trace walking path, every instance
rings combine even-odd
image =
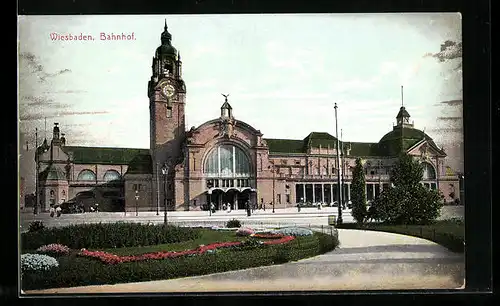
[[[335,250],[319,256],[280,265],[261,267],[194,277],[166,280],[111,285],[65,288],[31,291],[25,293],[91,293],[198,292],[230,291],[234,292],[251,291],[332,290],[427,289],[452,289],[462,287],[465,277],[464,254],[456,254],[437,244],[430,241],[414,237],[382,232],[338,229],[341,246]]]

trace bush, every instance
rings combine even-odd
[[[67,255],[71,252],[70,251],[69,247],[59,244],[48,244],[50,245],[45,245],[40,247],[36,250],[37,252],[52,256],[58,256]]]
[[[87,249],[131,247],[180,242],[194,239],[200,236],[200,231],[196,229],[172,226],[156,225],[148,225],[136,223],[100,223],[98,224],[82,224],[63,227],[46,229],[42,231],[30,232],[21,234],[21,246],[23,250],[33,250],[43,245],[55,243],[63,244],[73,249],[89,248]]]
[[[53,268],[58,267],[58,263],[56,259],[52,257],[46,255],[38,254],[22,254],[20,264],[21,262],[21,270],[23,273],[29,271],[47,271]]]
[[[226,227],[229,228],[237,228],[241,227],[241,223],[240,221],[236,219],[231,219],[233,220],[229,220],[226,224]]]
[[[36,232],[45,229],[45,227],[42,221],[34,221],[29,224],[29,232]]]
[[[255,233],[254,232],[251,228],[240,228],[236,231],[236,235],[239,236],[249,236]]]
[[[282,264],[290,261],[290,251],[288,247],[283,246],[283,247],[278,249],[273,257],[273,262],[276,264]]]
[[[353,171],[353,175],[351,188],[352,210],[351,214],[356,222],[360,224],[364,223],[367,214],[365,184],[365,176],[362,161],[360,158],[357,158],[355,162],[355,167]]]

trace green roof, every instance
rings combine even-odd
[[[347,147],[351,149],[349,153],[350,156],[377,156],[378,154],[378,144],[376,143],[371,143],[351,142],[348,142],[344,143],[344,150],[345,152]]]
[[[267,143],[270,152],[273,153],[304,153],[304,144],[303,140],[280,139],[264,139]]]
[[[306,148],[319,148],[320,146],[323,148],[335,148],[337,143],[337,138],[336,138],[328,133],[324,132],[311,132],[304,140],[304,144]]]
[[[420,130],[408,127],[402,128],[397,126],[390,132],[383,136],[379,143],[378,148],[379,146],[378,152],[380,155],[384,155],[393,156],[398,155],[402,151],[401,148],[402,144],[405,151],[424,139],[440,153],[445,154],[442,150],[437,147],[432,138]]]
[[[62,149],[67,153],[71,153],[73,156],[72,161],[76,164],[108,164],[127,165],[133,160],[136,155],[141,154],[149,154],[149,149],[114,148],[102,147],[86,147],[70,146],[66,146]]]
[[[41,181],[52,180],[67,180],[66,175],[63,170],[62,170],[58,168],[52,164],[50,164],[45,170],[39,173],[39,178]]]
[[[128,168],[126,174],[151,174],[153,173],[152,160],[151,156],[148,151],[148,153],[144,153],[136,155],[130,163]]]

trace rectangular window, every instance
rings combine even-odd
[[[280,204],[281,204],[281,194],[277,194],[277,203]]]
[[[429,183],[424,183],[424,187],[427,189],[431,188],[430,187]]]
[[[167,107],[166,112],[166,114],[167,118],[171,118],[172,116],[172,109],[171,107]]]
[[[431,188],[432,190],[436,190],[436,186],[437,188],[436,183],[431,183]]]
[[[138,188],[137,184],[133,184],[133,189],[134,191],[139,190],[136,188]]]
[[[287,194],[286,197],[286,202],[289,203],[290,203],[290,194]]]

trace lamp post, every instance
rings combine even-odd
[[[38,141],[37,143],[38,136],[38,132],[37,134],[38,129],[36,127],[35,132],[35,166],[36,170],[35,177],[35,198],[34,211],[34,215],[38,215],[39,195],[38,187],[39,183],[38,181],[39,171],[38,150]]]
[[[135,192],[136,208],[136,216],[138,216],[138,200],[139,198],[138,191],[136,188]]]
[[[340,172],[340,168],[342,165],[340,164],[340,160],[339,151],[340,145],[338,135],[338,130],[337,109],[337,104],[336,102],[334,107],[335,111],[335,124],[336,128],[337,148],[336,152],[337,166],[338,164],[337,171],[337,176],[338,190],[337,194],[338,208],[338,215],[337,222],[338,224],[342,224],[343,220],[342,219],[342,207],[341,198],[342,200],[341,194],[343,190],[342,191]]]
[[[169,168],[166,162],[162,167],[162,172],[164,179],[164,224],[167,225],[167,184],[167,176],[169,169]]]
[[[211,203],[212,205],[211,199],[212,189],[211,191],[212,186],[212,182],[209,180],[208,184],[207,182],[207,187],[209,188],[208,192],[209,198],[208,209],[209,207],[209,216],[213,215],[212,214],[212,210]]]

